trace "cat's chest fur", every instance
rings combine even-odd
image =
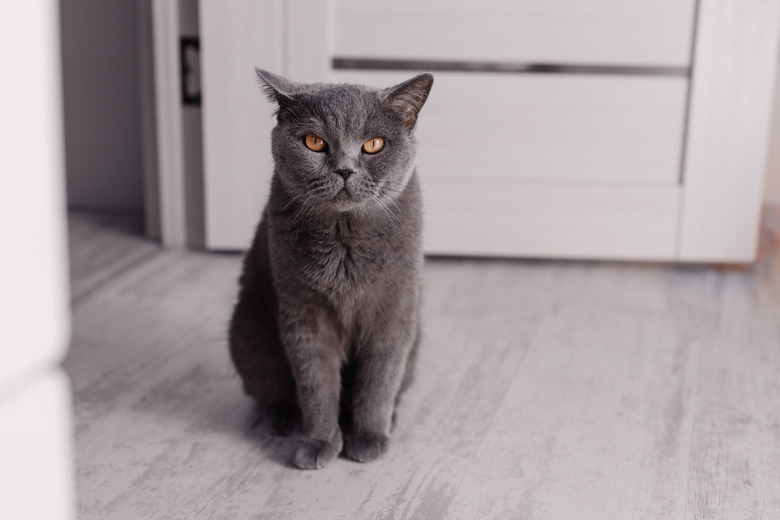
[[[313,227],[308,231],[305,246],[300,252],[306,269],[306,275],[309,280],[321,289],[338,292],[358,290],[374,283],[385,268],[389,254],[385,235],[381,226],[371,225],[351,215],[338,215],[333,221]]]
[[[297,227],[291,233],[284,233],[285,258],[298,274],[298,281],[329,298],[356,298],[379,289],[384,279],[388,277],[394,269],[393,265],[399,263],[405,253],[395,244],[397,237],[390,223],[370,216],[345,213],[318,218],[313,218]]]

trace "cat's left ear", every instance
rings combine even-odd
[[[426,101],[433,83],[433,75],[430,73],[423,73],[395,86],[389,88],[384,90],[385,98],[393,109],[399,114],[411,129],[415,126],[419,112]]]
[[[256,67],[255,71],[262,87],[270,101],[275,102],[282,108],[292,103],[293,96],[297,93],[298,86],[294,83],[281,76],[269,72]]]

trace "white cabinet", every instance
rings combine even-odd
[[[385,86],[424,70],[434,69],[437,79],[418,126],[418,167],[426,198],[426,251],[432,254],[742,262],[753,260],[780,23],[780,0],[576,0],[404,1],[379,3],[350,0],[289,1],[237,0],[228,7],[218,0],[200,0],[204,135],[205,245],[214,249],[245,249],[267,196],[272,167],[269,147],[273,108],[258,91],[251,73],[255,65],[301,81],[346,81]]]
[[[398,0],[391,2],[367,2],[363,0],[333,0],[329,6],[332,17],[331,51],[334,56],[354,58],[424,59],[448,61],[598,65],[689,66],[690,48],[694,25],[695,0],[449,0]]]

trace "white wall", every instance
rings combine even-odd
[[[72,427],[69,382],[59,365],[70,341],[70,324],[66,250],[60,82],[60,52],[58,0],[37,0],[20,2],[0,2],[0,86],[0,236],[3,240],[0,246],[0,371],[0,518],[23,520],[71,520],[75,518],[72,452]]]
[[[60,0],[61,16],[66,145],[67,191],[69,205],[122,209],[141,210],[143,206],[142,183],[142,161],[138,29],[139,20],[136,0]]]

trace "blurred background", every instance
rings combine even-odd
[[[150,2],[120,2],[99,7],[76,1],[62,7],[62,26],[68,205],[74,209],[98,208],[143,214],[145,234],[164,243],[216,250],[240,250],[246,246],[267,192],[271,167],[267,136],[273,125],[270,106],[258,93],[252,74],[255,65],[300,81],[350,81],[384,87],[426,69],[437,73],[437,95],[431,97],[417,134],[423,151],[418,162],[428,196],[427,245],[430,254],[736,262],[750,262],[756,249],[757,221],[762,203],[780,200],[780,182],[770,141],[775,51],[758,40],[729,45],[699,37],[699,68],[694,70],[696,1],[662,2],[640,8],[616,2],[559,2],[541,8],[533,4],[427,2],[380,6],[347,0],[333,3],[217,2],[186,0],[154,7]],[[748,42],[763,47],[761,56],[743,51]],[[750,16],[744,7],[721,17]],[[720,52],[735,62],[726,72]]]
[[[72,208],[97,208],[142,213],[146,235],[165,243],[217,250],[240,250],[247,244],[267,191],[271,167],[267,136],[273,124],[270,105],[257,92],[250,63],[301,81],[352,81],[384,87],[426,69],[437,73],[437,96],[432,96],[418,130],[422,179],[429,193],[426,243],[430,254],[750,262],[755,251],[757,222],[762,202],[779,199],[776,168],[763,169],[770,135],[774,51],[766,44],[760,57],[700,39],[699,71],[694,71],[696,1],[665,2],[639,8],[615,2],[561,2],[542,8],[529,4],[449,2],[379,6],[357,2],[313,3],[235,2],[228,4],[181,0],[176,5],[127,2],[98,7],[73,1],[63,8],[62,23],[68,205]],[[717,69],[719,51],[738,62],[728,71]],[[737,171],[732,161],[743,161],[737,181],[719,170]],[[748,70],[764,76],[763,84],[747,76]],[[733,80],[728,89],[716,79],[726,75]],[[737,116],[710,110],[729,106]],[[731,138],[731,149],[712,153]],[[506,227],[500,235],[493,232],[499,222]],[[745,16],[746,10],[720,16]]]
[[[258,439],[237,436],[252,408],[241,399],[225,353],[223,330],[233,299],[240,258],[230,253],[246,250],[268,194],[272,165],[269,140],[274,110],[256,86],[254,66],[303,82],[354,82],[385,88],[423,71],[435,72],[435,85],[418,123],[418,166],[426,203],[425,243],[431,296],[425,312],[434,351],[448,357],[442,337],[460,329],[462,346],[480,345],[497,366],[522,366],[517,353],[534,347],[540,322],[565,330],[576,322],[586,331],[593,322],[557,309],[601,309],[596,319],[621,324],[602,328],[586,348],[637,341],[637,353],[622,368],[649,367],[639,378],[659,393],[678,384],[679,392],[624,409],[650,422],[627,433],[644,436],[640,448],[620,444],[628,427],[604,408],[604,424],[593,430],[592,458],[578,463],[599,465],[617,443],[615,456],[657,460],[656,482],[699,482],[691,455],[658,446],[700,440],[717,455],[724,445],[695,435],[702,416],[718,427],[744,419],[754,426],[726,439],[737,447],[732,476],[770,451],[777,460],[777,425],[761,406],[733,416],[691,404],[723,401],[716,372],[730,382],[735,405],[750,396],[776,403],[777,282],[776,253],[780,229],[780,111],[778,74],[780,2],[775,0],[578,0],[400,1],[377,3],[358,0],[42,0],[0,7],[3,100],[0,198],[3,202],[3,310],[8,319],[0,361],[0,430],[8,432],[1,446],[1,517],[7,518],[125,518],[155,514],[168,499],[154,494],[199,487],[176,470],[192,463],[215,482],[245,463],[246,452],[229,450],[226,439],[247,449]],[[592,494],[587,480],[558,467],[559,487],[540,487],[535,499],[569,493],[602,505],[600,518],[646,513],[655,518],[681,518],[716,506],[675,495],[668,503],[643,496],[644,471],[627,478],[636,502],[614,498],[623,476],[612,473]],[[517,369],[503,379],[477,373],[477,382],[431,380],[411,399],[406,412],[423,417],[447,381],[475,400],[489,385],[508,407]],[[404,510],[400,517],[443,518],[453,503],[466,518],[487,517],[511,510],[486,510],[490,491],[469,500],[467,491],[436,496],[429,516]],[[567,366],[592,367],[597,379],[619,364],[611,350],[600,365],[549,345],[550,358],[533,358],[557,378]],[[496,478],[490,465],[475,473],[442,462],[432,480],[413,484],[423,491],[426,485]],[[645,337],[647,320],[670,332],[668,357],[645,359]],[[779,505],[768,491],[750,505],[726,502],[721,509],[759,517]],[[552,404],[538,413],[557,413],[561,420],[533,439],[559,439],[572,411]],[[697,364],[706,345],[721,345],[724,366]],[[514,497],[514,486],[538,485],[506,473],[500,498]],[[561,387],[591,403],[599,396],[568,378]],[[770,490],[780,486],[776,476],[755,467],[749,476]],[[394,471],[399,488],[415,480],[400,460]],[[205,518],[235,518],[204,503],[198,506]],[[193,431],[206,438],[203,461],[194,456]],[[711,317],[726,337],[700,338]],[[706,301],[726,301],[726,294],[745,306],[710,308]],[[634,378],[600,396],[630,394]],[[172,509],[189,518],[195,506],[173,500]],[[281,516],[295,510],[268,499],[264,504]],[[534,451],[571,460],[541,441]],[[702,462],[699,491],[713,485]],[[252,510],[237,488],[223,492]],[[294,488],[296,473],[274,474]],[[468,292],[475,306],[452,303]],[[275,461],[269,451],[249,456]],[[315,514],[301,505],[297,518]],[[282,442],[263,437],[266,448]],[[374,504],[377,516],[390,506]],[[560,337],[551,345],[573,345]]]

